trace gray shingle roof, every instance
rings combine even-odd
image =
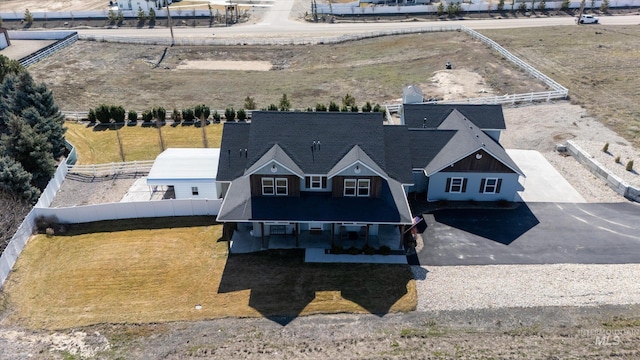
[[[244,150],[248,149],[249,139],[249,133],[250,123],[240,123],[228,122],[224,124],[220,155],[220,159],[218,164],[217,181],[232,181],[243,174],[247,165],[248,157]]]
[[[461,113],[478,127],[484,130],[502,130],[506,129],[502,107],[501,105],[482,105],[460,104],[403,104],[403,110],[404,124],[411,128],[426,128],[433,129],[438,128],[447,116],[455,109]]]

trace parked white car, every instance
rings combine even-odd
[[[598,24],[599,22],[599,18],[594,16],[590,14],[586,15],[582,15],[580,18],[576,18],[576,22],[577,22],[580,24]]]

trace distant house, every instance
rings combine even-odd
[[[147,13],[152,7],[154,10],[158,10],[169,5],[174,1],[171,0],[117,0],[116,2],[119,10],[126,11],[138,11],[139,8],[142,8]]]
[[[300,234],[325,233],[331,238],[347,236],[376,236],[381,232],[388,234],[393,228],[399,239],[413,221],[407,200],[408,192],[424,193],[429,201],[443,200],[512,201],[520,187],[519,177],[524,175],[498,142],[500,133],[505,127],[501,107],[490,105],[450,105],[404,104],[401,125],[385,125],[380,113],[284,112],[253,111],[251,123],[228,123],[224,125],[217,179],[223,201],[218,217],[219,222],[232,222],[248,225],[252,236],[263,238],[272,235],[291,235],[298,242]]]
[[[151,187],[160,187],[166,192],[173,193],[173,198],[178,199],[220,199],[219,191],[216,181],[216,176],[219,160],[220,149],[182,148],[168,148],[156,158],[147,178],[147,185]]]
[[[6,28],[0,27],[0,50],[1,50],[11,45],[9,36]]]

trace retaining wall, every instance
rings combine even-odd
[[[567,143],[567,151],[579,162],[588,168],[590,172],[602,180],[617,193],[632,201],[640,202],[640,189],[631,186],[622,179],[614,174],[604,166],[594,159],[584,150],[578,146],[575,142],[568,140]]]

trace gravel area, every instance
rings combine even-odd
[[[640,264],[601,265],[569,264],[554,264],[552,265],[509,265],[428,267],[412,266],[419,294],[418,303],[418,311],[481,309],[519,307],[556,306],[587,306],[640,304]]]
[[[636,170],[628,171],[625,168],[628,161],[633,161],[636,169],[640,168],[640,152],[627,142],[610,142],[604,136],[601,141],[575,141],[577,145],[587,152],[595,160],[604,166],[614,174],[625,181],[630,185],[640,188],[640,175]],[[603,147],[608,141],[609,143],[608,152],[602,151]],[[620,162],[616,164],[615,160],[619,156]]]
[[[90,178],[79,178],[72,175],[68,175],[63,182],[50,207],[54,208],[59,207],[66,207],[106,203],[119,202],[124,196],[137,179],[135,178],[117,178],[109,177],[92,179]]]

